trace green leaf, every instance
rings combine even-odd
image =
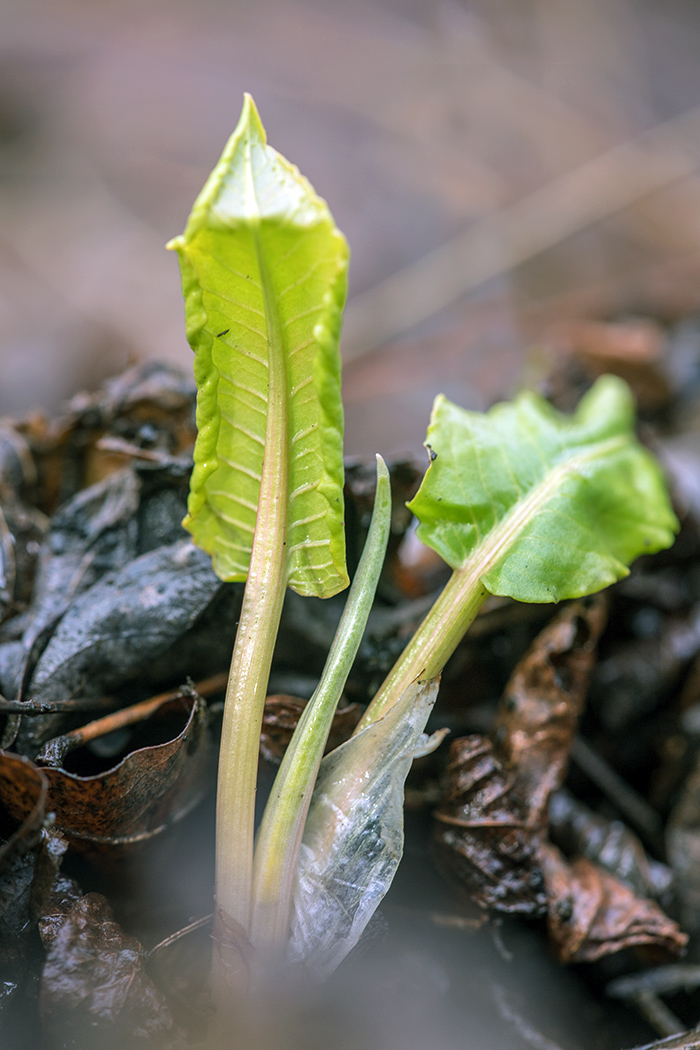
[[[572,416],[562,415],[536,394],[524,393],[511,403],[499,404],[486,413],[464,411],[441,396],[436,399],[426,442],[433,458],[419,491],[409,506],[419,519],[418,537],[442,556],[455,570],[470,568],[489,592],[529,602],[557,601],[591,593],[629,574],[627,566],[636,556],[669,547],[678,528],[657,461],[635,440],[633,399],[624,381],[606,375],[587,393]]]
[[[194,351],[198,394],[195,463],[185,524],[197,544],[213,556],[215,570],[223,580],[245,580],[248,571],[259,498],[264,448],[268,442],[268,394],[273,372],[284,377],[281,394],[285,403],[274,424],[285,428],[289,473],[287,489],[278,495],[288,503],[286,525],[288,584],[299,593],[328,597],[347,586],[343,521],[342,410],[338,345],[347,278],[348,248],[326,205],[297,170],[268,145],[254,102],[246,95],[241,120],[196,202],[184,234],[170,242],[180,258],[188,340]]]

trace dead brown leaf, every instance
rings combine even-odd
[[[131,846],[148,840],[184,816],[198,803],[209,788],[212,759],[211,741],[207,728],[206,704],[192,691],[183,690],[176,698],[165,700],[154,710],[148,711],[140,726],[141,738],[152,746],[135,746],[105,771],[85,775],[50,766],[40,767],[48,785],[46,807],[55,813],[55,823],[75,848],[86,850]],[[15,819],[23,819],[36,803],[39,789],[37,777],[39,767],[15,754],[0,751],[0,798]],[[71,761],[78,765],[79,752],[71,752]],[[159,734],[166,737],[164,742],[150,743]],[[96,761],[88,753],[83,761]]]
[[[280,763],[301,715],[308,701],[302,698],[283,694],[275,694],[267,697],[265,702],[260,743],[261,754],[267,761],[277,765]],[[326,748],[326,752],[334,749],[351,736],[363,713],[363,708],[360,704],[350,703],[338,708],[335,713]]]
[[[92,1040],[99,1035],[100,1041],[122,1039],[136,1040],[164,1036],[176,1041],[177,1032],[167,1003],[148,977],[143,966],[141,945],[137,939],[126,934],[117,923],[105,898],[99,893],[90,893],[74,901],[65,914],[61,904],[56,924],[46,924],[42,931],[48,949],[41,982],[40,1005],[43,1023],[53,1034],[74,1040],[90,1031]]]
[[[549,796],[562,780],[595,654],[596,642],[605,620],[605,598],[597,597],[565,606],[537,638],[515,669],[499,706],[493,739],[474,736],[455,741],[451,746],[444,803],[436,811],[435,843],[440,864],[466,886],[480,907],[536,915],[546,910],[546,893],[536,857],[538,843],[546,825]]]
[[[569,864],[557,848],[544,842],[538,852],[538,860],[544,875],[549,900],[548,925],[551,939],[562,962],[591,962],[625,948],[644,945],[656,948],[665,955],[678,955],[683,951],[688,939],[675,922],[668,918],[653,901],[638,897],[630,887],[582,857]]]
[[[436,813],[436,846],[440,863],[464,885],[482,908],[535,915],[547,912],[550,933],[562,962],[592,961],[626,947],[640,945],[653,946],[668,954],[679,954],[688,939],[652,900],[639,896],[626,884],[582,857],[568,864],[561,853],[546,840],[550,794],[561,786],[595,656],[595,645],[606,620],[607,602],[601,595],[567,605],[541,633],[513,672],[500,703],[493,738],[471,736],[452,743],[444,800]]]
[[[546,824],[549,796],[563,782],[572,741],[583,706],[590,676],[595,660],[597,642],[606,620],[607,602],[604,593],[566,605],[539,635],[514,670],[500,702],[493,734],[497,755],[514,776],[513,789],[524,808],[524,818],[529,827],[538,828]]]
[[[537,842],[531,828],[526,826],[519,797],[513,793],[513,776],[507,772],[496,756],[491,741],[484,737],[476,735],[455,740],[451,745],[444,801],[435,813],[436,824],[434,838],[436,853],[441,867],[465,886],[479,906],[503,912],[536,915],[544,914],[547,902],[542,875],[536,861]]]

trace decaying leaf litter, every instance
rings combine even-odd
[[[193,386],[171,367],[134,368],[95,395],[77,397],[59,421],[5,422],[0,438],[3,497],[3,620],[0,626],[0,686],[4,719],[0,783],[3,799],[2,896],[3,1019],[9,1038],[37,1040],[40,1023],[59,1047],[82,1037],[85,1025],[98,1025],[100,1039],[174,1045],[196,1039],[202,1012],[201,985],[183,960],[188,934],[149,957],[145,951],[205,914],[208,887],[153,914],[153,896],[132,882],[128,907],[116,887],[125,870],[141,870],[151,851],[165,848],[169,864],[176,863],[178,837],[191,833],[192,807],[209,805],[222,681],[240,602],[240,585],[221,584],[181,531],[193,433]],[[459,888],[435,918],[461,928],[460,938],[489,937],[489,927],[469,934],[488,915],[526,914],[564,962],[584,962],[580,975],[601,997],[609,980],[610,1011],[620,997],[667,1035],[697,1023],[694,937],[700,923],[697,853],[697,613],[700,585],[692,467],[693,418],[696,390],[686,377],[668,377],[668,396],[645,415],[646,438],[669,462],[684,527],[674,550],[639,563],[631,576],[602,597],[564,607],[552,620],[552,608],[491,599],[447,668],[431,727],[449,726],[454,743],[415,764],[408,792],[419,823],[433,807],[434,859]],[[376,609],[335,725],[339,735],[351,733],[359,704],[365,703],[424,612],[425,598],[445,581],[442,564],[429,554],[417,563],[405,501],[418,488],[420,465],[394,465],[394,533]],[[279,761],[286,733],[313,688],[343,603],[300,602],[289,596],[272,676],[277,695],[268,700],[262,755]],[[591,352],[567,358],[549,379],[549,391],[562,406],[575,400],[594,371]],[[371,500],[363,466],[348,468],[349,550],[360,549]],[[411,905],[425,923],[436,909],[414,891]],[[424,828],[412,848],[433,871]],[[649,365],[641,360],[625,376],[642,382]],[[121,931],[107,900],[112,895],[127,932]],[[684,962],[668,965],[682,949],[691,934]],[[380,937],[365,952],[384,952]],[[512,1045],[524,1045],[515,1025]]]

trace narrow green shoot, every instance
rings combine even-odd
[[[312,793],[335,711],[363,635],[384,560],[391,522],[391,495],[389,475],[383,460],[377,455],[377,483],[373,515],[363,554],[352,584],[343,614],[318,687],[305,709],[282,761],[261,823],[255,848],[254,909],[251,940],[256,949],[278,956],[283,953],[289,933],[291,899],[301,839]]]

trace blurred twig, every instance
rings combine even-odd
[[[572,760],[588,777],[613,803],[628,822],[632,824],[652,848],[658,847],[659,841],[662,834],[662,823],[658,814],[649,803],[630,786],[581,736],[576,736],[572,744],[571,753]]]
[[[700,106],[603,153],[511,205],[481,219],[469,229],[351,301],[347,310],[343,342],[344,361],[350,361],[400,335],[497,275],[503,274],[572,234],[615,213],[646,196],[694,173],[699,160],[685,143],[697,138],[700,127]]]

